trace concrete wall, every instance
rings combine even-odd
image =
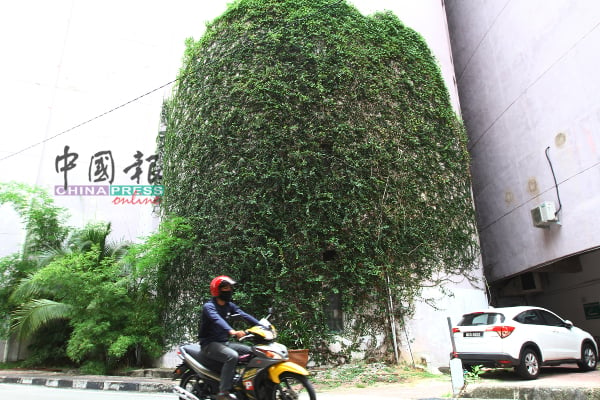
[[[15,337],[11,337],[8,339],[4,339],[0,340],[0,362],[11,362],[23,360],[26,358],[29,353],[27,347],[29,342],[21,342],[15,339]]]
[[[452,295],[438,287],[427,288],[422,296],[433,301],[429,304],[423,301],[416,305],[415,314],[412,319],[405,321],[406,327],[398,332],[402,350],[401,357],[407,363],[425,367],[429,372],[439,373],[449,366],[449,358],[452,348],[448,323],[448,317],[452,324],[456,324],[464,314],[476,309],[486,308],[488,303],[483,282],[474,285],[462,277],[454,277],[454,283],[446,288]],[[430,305],[435,303],[435,308]]]
[[[445,0],[462,111],[470,139],[469,148],[472,158],[473,185],[484,267],[488,279],[493,282],[600,246],[600,227],[596,217],[600,203],[600,96],[600,78],[597,71],[600,64],[600,3],[586,0],[538,0],[518,1],[496,0]],[[562,201],[561,224],[545,229],[533,227],[530,210],[544,201],[553,201],[558,209],[558,195]],[[547,147],[558,184],[557,194],[551,169],[545,153]]]

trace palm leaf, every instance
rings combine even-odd
[[[29,274],[28,276],[20,280],[19,282],[15,287],[9,298],[9,300],[16,303],[20,303],[28,299],[39,296],[42,289],[34,280],[34,274]]]
[[[24,338],[29,336],[35,332],[35,331],[49,322],[62,319],[69,319],[73,308],[71,305],[46,299],[36,299],[24,304],[12,314],[15,318],[13,323],[11,329],[18,334],[19,338]]]

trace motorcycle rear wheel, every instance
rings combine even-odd
[[[306,376],[289,372],[285,372],[280,377],[280,383],[274,386],[272,394],[271,400],[316,400],[316,393],[310,382]]]
[[[200,399],[206,398],[205,387],[205,382],[192,370],[188,370],[182,377],[180,382],[180,386]],[[179,400],[185,400],[185,397],[179,396]]]

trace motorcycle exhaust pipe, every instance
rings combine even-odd
[[[173,388],[173,392],[180,395],[181,396],[187,400],[200,400],[198,397],[186,390],[179,386],[174,386]]]
[[[198,373],[209,377],[214,380],[219,381],[220,381],[220,375],[210,370],[204,366],[191,356],[192,355],[185,354],[185,360],[190,367]]]

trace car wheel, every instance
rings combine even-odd
[[[580,370],[585,371],[595,370],[597,365],[597,355],[594,346],[587,342],[582,345],[581,356],[581,361],[578,362],[578,366]]]
[[[540,362],[539,357],[536,351],[530,348],[527,348],[523,350],[520,360],[520,364],[516,369],[516,371],[522,378],[531,380],[532,379],[537,379],[539,375],[540,371]]]

